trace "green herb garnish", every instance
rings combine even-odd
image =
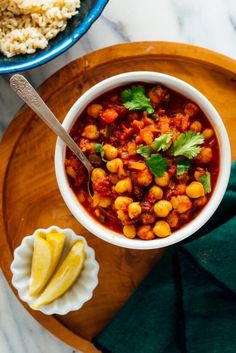
[[[154,150],[158,151],[163,150],[161,151],[166,151],[170,146],[170,144],[169,143],[172,137],[172,134],[163,134],[154,140],[151,146]]]
[[[197,156],[201,150],[201,148],[202,147],[198,146],[204,142],[204,138],[202,134],[198,132],[188,131],[185,133],[181,133],[175,141],[174,141],[171,152],[172,152],[173,156],[183,156],[189,159],[191,159]]]
[[[177,176],[179,176],[185,173],[187,173],[189,168],[190,168],[191,164],[189,161],[185,160],[181,161],[180,160],[177,164]]]
[[[203,187],[204,187],[205,193],[210,193],[211,191],[211,176],[210,172],[207,171],[207,172],[198,179],[198,181],[202,183]]]
[[[104,157],[104,153],[105,155],[104,149],[102,144],[97,143],[96,145],[95,143],[94,150],[95,152],[100,154],[101,157],[104,162],[107,162],[106,158],[105,160]]]
[[[139,85],[137,86],[133,86],[129,89],[127,89],[121,92],[121,97],[124,103],[124,105],[127,109],[132,110],[136,110],[147,111],[148,115],[154,113],[154,108],[152,107],[150,99],[146,96],[144,87]]]
[[[159,177],[163,176],[165,171],[167,170],[168,164],[167,160],[160,155],[162,154],[152,154],[147,160],[146,162],[150,170],[155,176]]]
[[[140,145],[139,145],[137,149],[137,153],[141,155],[141,156],[145,158],[149,158],[151,154],[151,151],[149,147],[142,144]]]

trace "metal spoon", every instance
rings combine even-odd
[[[90,162],[75,142],[62,126],[53,113],[39,95],[29,82],[25,77],[19,74],[14,74],[10,79],[10,86],[25,103],[42,119],[55,134],[61,138],[64,142],[83,164],[88,172],[88,191],[90,196],[92,197],[93,193],[91,185],[91,173],[94,168]]]

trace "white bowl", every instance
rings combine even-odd
[[[51,303],[40,307],[37,309],[47,315],[57,314],[64,315],[71,311],[78,310],[82,307],[83,304],[92,298],[93,291],[98,284],[98,276],[99,266],[95,258],[95,254],[93,249],[89,247],[84,237],[77,235],[70,229],[62,229],[56,226],[52,226],[47,229],[38,229],[32,234],[34,235],[24,237],[20,246],[15,249],[14,254],[14,259],[11,265],[11,270],[13,274],[12,281],[13,286],[17,289],[20,299],[31,306],[36,297],[33,298],[28,295],[29,283],[31,272],[33,249],[34,240],[36,233],[41,232],[46,234],[53,230],[66,234],[65,246],[62,255],[62,259],[74,243],[78,240],[82,240],[85,244],[86,259],[81,274],[71,288],[63,295]]]
[[[57,139],[55,154],[55,166],[57,182],[61,193],[64,200],[74,217],[86,228],[96,236],[108,242],[122,247],[134,249],[152,249],[165,247],[178,242],[190,236],[203,226],[216,210],[225,192],[227,186],[230,173],[231,159],[230,145],[227,133],[224,125],[219,115],[216,110],[206,97],[193,87],[185,82],[172,76],[154,72],[130,72],[114,76],[100,82],[91,88],[76,101],[66,116],[63,122],[64,128],[69,132],[72,127],[86,106],[97,97],[117,87],[133,83],[141,82],[150,83],[160,83],[173,90],[182,94],[197,104],[205,114],[214,127],[219,142],[220,150],[220,169],[218,179],[213,193],[209,201],[201,213],[197,217],[180,229],[171,234],[169,237],[147,241],[139,239],[129,239],[122,235],[105,227],[89,215],[84,208],[78,201],[69,185],[64,165],[65,153],[65,145],[60,138]]]

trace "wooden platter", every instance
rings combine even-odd
[[[108,323],[127,299],[130,294],[162,254],[162,250],[142,251],[122,249],[106,243],[92,235],[81,226],[70,213],[63,201],[58,190],[54,173],[54,159],[55,137],[30,109],[23,107],[8,128],[0,144],[0,185],[1,189],[0,200],[0,261],[3,273],[11,286],[10,265],[12,261],[14,249],[20,244],[23,237],[30,234],[37,228],[53,225],[72,228],[78,234],[83,234],[96,252],[96,258],[100,264],[99,285],[96,289],[92,300],[85,304],[82,309],[64,316],[54,316],[48,317],[36,311],[32,311],[25,305],[26,309],[47,329],[65,342],[85,353],[98,352],[90,340]],[[90,87],[105,78],[123,72],[138,70],[156,71],[173,75],[187,81],[207,96],[222,116],[230,137],[232,150],[232,158],[236,158],[236,61],[205,49],[182,44],[159,42],[143,42],[117,45],[94,52],[71,63],[49,78],[39,89],[40,94],[61,121],[77,98]]]

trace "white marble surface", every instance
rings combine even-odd
[[[26,75],[36,87],[54,72],[72,60],[86,53],[110,45],[130,41],[154,40],[177,41],[203,46],[220,52],[236,59],[236,7],[235,0],[142,0],[111,0],[103,14],[84,37],[69,51],[53,61],[39,68],[27,72]],[[40,326],[23,308],[13,295],[1,273],[0,278],[0,353],[45,353],[49,352],[64,353],[75,352],[73,349],[60,342]],[[7,82],[8,78],[1,76],[0,81],[0,131],[3,131],[21,105],[21,103],[10,90]]]

